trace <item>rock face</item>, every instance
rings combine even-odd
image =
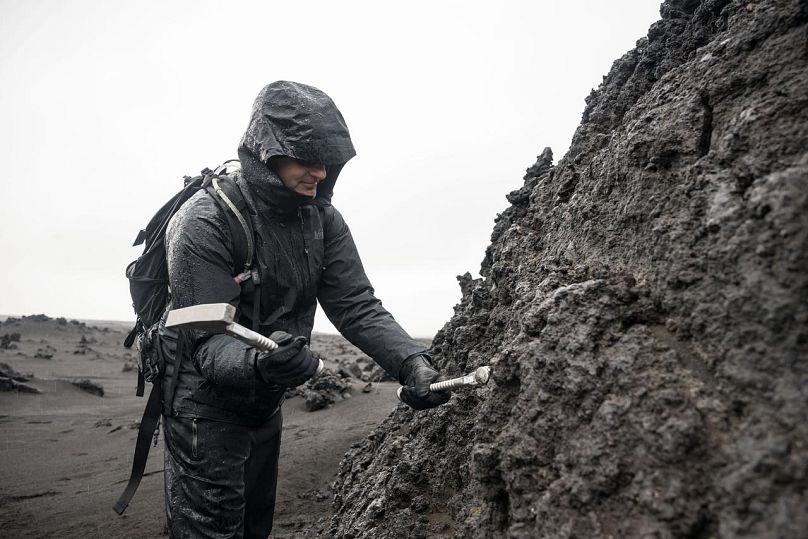
[[[507,196],[511,207],[498,217],[479,280],[460,277],[463,297],[453,318],[437,335],[432,349],[441,368],[452,376],[491,362],[495,378],[487,388],[456,394],[447,406],[420,413],[400,406],[367,440],[353,447],[342,463],[335,489],[335,516],[325,534],[337,537],[801,537],[808,528],[808,234],[808,1],[669,0],[661,6],[662,19],[619,61],[590,96],[569,153],[554,167],[549,148],[529,170],[523,187]]]

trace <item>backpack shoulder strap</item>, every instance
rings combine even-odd
[[[210,179],[210,183],[206,188],[222,209],[228,221],[233,239],[234,259],[236,264],[235,273],[247,272],[251,271],[254,254],[254,232],[246,202],[238,186],[230,177],[213,175]],[[236,231],[242,230],[241,235]]]

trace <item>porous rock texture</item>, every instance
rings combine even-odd
[[[808,88],[808,1],[768,0],[760,2],[669,0],[661,6],[661,20],[619,61],[590,96],[568,154],[554,167],[549,148],[528,171],[523,187],[507,196],[511,206],[498,217],[479,279],[460,278],[463,297],[452,320],[437,334],[433,348],[436,363],[452,376],[491,363],[494,383],[483,389],[457,393],[448,405],[420,413],[401,406],[367,439],[352,448],[342,464],[335,487],[335,515],[323,535],[344,538],[475,537],[804,537],[808,528]]]

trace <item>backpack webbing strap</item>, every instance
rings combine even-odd
[[[141,397],[144,395],[145,385],[145,378],[142,371],[138,368],[138,375],[136,389],[136,396]]]
[[[142,416],[138,432],[130,477],[126,486],[113,508],[118,515],[122,515],[126,509],[135,493],[144,475],[148,455],[155,431],[158,427],[163,404],[161,396],[163,380],[154,384],[151,391]],[[167,407],[170,411],[182,356],[184,339],[181,333],[178,338],[172,373],[167,378],[168,385],[167,398]],[[162,346],[158,346],[158,351],[162,350]]]
[[[135,493],[143,477],[147,459],[154,432],[157,427],[162,406],[161,399],[161,384],[156,382],[153,386],[143,414],[138,432],[131,474],[127,485],[114,506],[114,510],[118,515],[122,515]]]

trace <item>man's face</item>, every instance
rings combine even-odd
[[[317,186],[326,176],[326,171],[325,166],[321,164],[303,161],[288,157],[277,156],[272,159],[272,164],[276,172],[280,177],[284,185],[289,189],[299,194],[311,197],[315,197],[317,192]]]

